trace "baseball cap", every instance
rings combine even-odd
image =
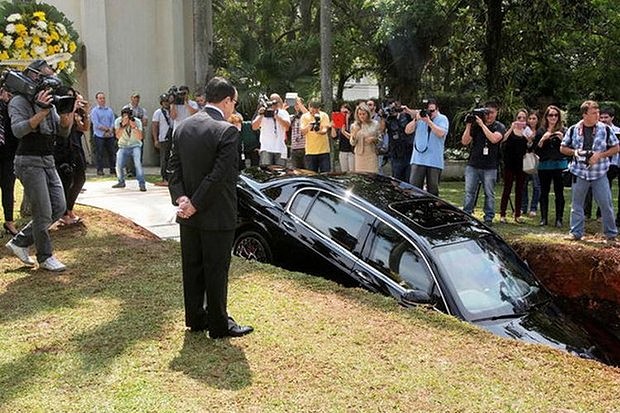
[[[134,91],[130,96],[131,97],[140,97],[140,96],[139,92]]]

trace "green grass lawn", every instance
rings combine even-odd
[[[292,412],[373,411],[434,412],[614,412],[620,407],[620,369],[581,359],[549,348],[502,339],[445,315],[428,310],[401,308],[390,298],[357,289],[348,289],[323,279],[233,258],[229,294],[229,311],[240,323],[254,325],[255,333],[239,339],[213,341],[205,334],[189,334],[184,329],[179,243],[157,240],[131,223],[102,210],[78,207],[85,224],[52,231],[58,256],[70,269],[60,275],[24,268],[4,251],[0,254],[0,412]],[[449,195],[449,186],[443,185],[442,192]]]

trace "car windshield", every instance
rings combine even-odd
[[[507,245],[494,237],[490,236],[438,247],[433,249],[448,289],[466,320],[471,321],[516,317],[523,314],[532,306],[545,300],[546,296],[528,268]]]

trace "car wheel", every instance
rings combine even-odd
[[[272,257],[271,249],[268,243],[262,235],[254,231],[247,231],[240,234],[235,240],[233,248],[233,254],[248,260],[254,260],[265,263],[271,263]]]

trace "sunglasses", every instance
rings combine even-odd
[[[551,113],[547,114],[547,117],[558,117],[558,114],[556,113]]]

